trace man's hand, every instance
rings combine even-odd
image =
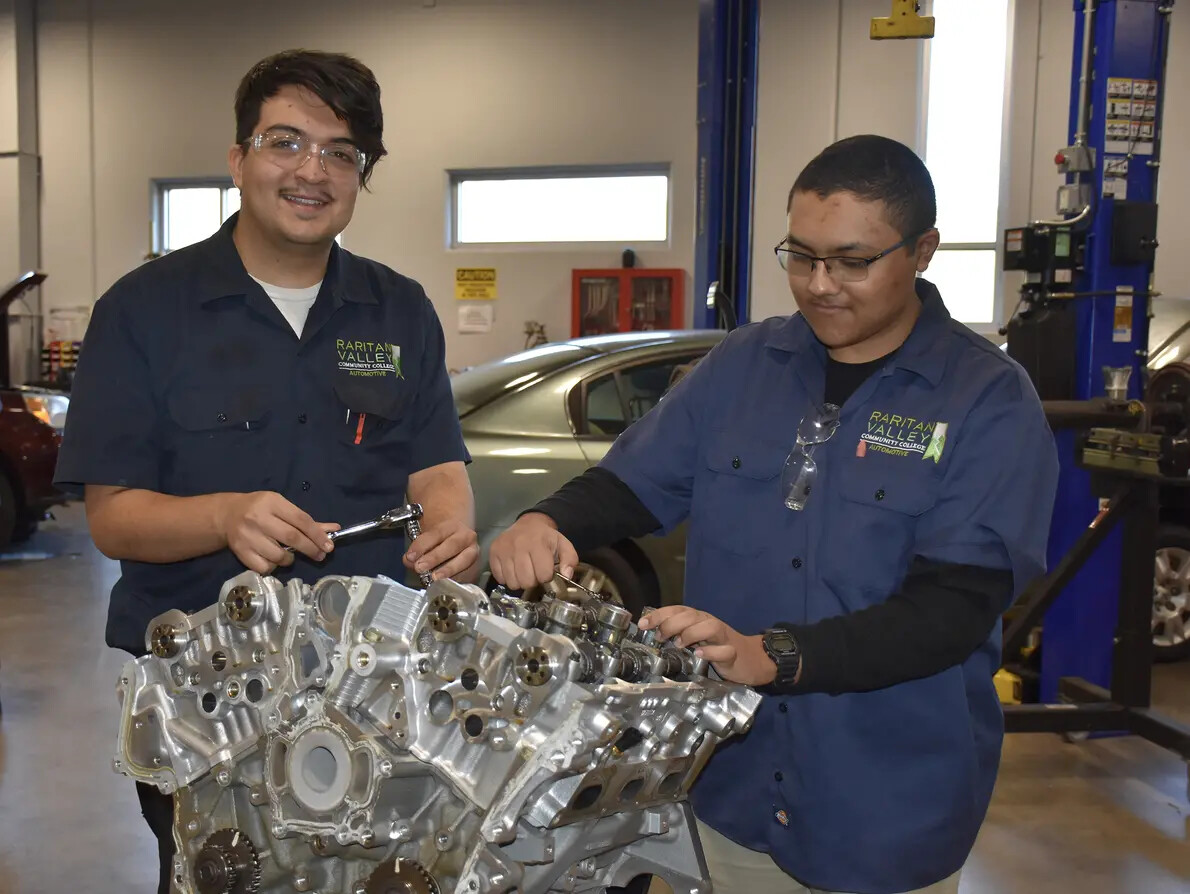
[[[553,577],[556,563],[562,575],[571,577],[579,556],[570,541],[559,532],[553,520],[542,513],[527,513],[495,539],[489,551],[489,562],[493,575],[498,582],[513,590],[523,590],[536,584],[549,582]]]
[[[477,564],[480,554],[476,532],[456,518],[449,518],[424,530],[412,543],[404,558],[404,565],[420,574],[432,571],[432,579],[457,578]]]
[[[726,680],[753,686],[767,685],[776,678],[776,665],[764,650],[761,635],[743,635],[722,621],[708,613],[685,606],[667,606],[650,613],[641,619],[638,626],[646,630],[659,628],[661,639],[674,638],[676,646],[683,647],[696,645],[695,655],[711,662],[719,674]]]
[[[420,573],[433,572],[434,580],[449,577],[463,583],[474,582],[479,554],[475,529],[474,501],[469,478],[464,463],[460,461],[451,461],[416,471],[409,476],[406,492],[407,501],[423,505],[422,532],[403,557],[405,566]]]
[[[218,495],[222,498],[215,516],[217,530],[229,548],[246,567],[261,574],[267,574],[277,567],[291,565],[295,556],[283,547],[288,546],[316,561],[323,561],[334,546],[326,534],[339,528],[338,524],[316,522],[305,512],[277,493],[263,491],[245,494],[229,493]]]

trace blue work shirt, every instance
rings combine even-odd
[[[468,461],[444,363],[444,337],[437,315],[420,285],[382,265],[332,246],[327,271],[299,338],[264,290],[247,274],[232,239],[237,214],[211,238],[148,263],[122,278],[96,303],[80,356],[55,484],[79,492],[85,484],[121,486],[183,497],[222,492],[276,491],[320,521],[348,524],[365,521],[403,503],[409,474],[449,461]],[[153,617],[174,607],[190,613],[216,602],[222,584],[245,569],[229,549],[168,565],[124,560],[111,596],[106,640],[113,646],[143,653],[146,627]],[[312,581],[330,574],[403,576],[404,538],[388,533],[340,544],[322,564],[298,555],[293,566],[276,571],[277,578]]]
[[[749,635],[782,621],[805,625],[882,603],[897,591],[915,554],[934,561],[1012,570],[1016,592],[1042,572],[1057,473],[1056,447],[1036,394],[1024,371],[994,345],[951,319],[934,286],[918,279],[922,310],[909,339],[843,405],[839,427],[813,454],[819,473],[803,512],[786,509],[779,487],[800,419],[822,403],[827,355],[802,316],[775,318],[735,330],[648,414],[620,437],[602,464],[625,482],[667,530],[690,518],[685,601]],[[970,852],[990,801],[1003,739],[1003,715],[992,681],[1001,659],[999,627],[965,662],[932,676],[869,692],[765,697],[749,734],[728,741],[712,758],[691,791],[694,810],[702,821],[741,845],[764,852],[800,881],[813,887],[864,894],[894,894],[933,884],[959,870]]]

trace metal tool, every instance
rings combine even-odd
[[[421,504],[413,503],[391,509],[374,519],[346,527],[328,534],[328,538],[334,542],[378,530],[389,530],[394,528],[403,527],[413,541],[420,535],[421,531],[419,520],[423,514]],[[418,574],[422,584],[428,586],[433,580],[431,571]],[[293,546],[285,546],[286,551],[293,552]]]
[[[598,599],[602,599],[602,597],[598,592],[594,591],[575,581],[563,575],[558,570],[553,573],[555,578],[585,593],[589,596]]]
[[[420,526],[416,521],[423,515],[422,508],[419,504],[410,504],[392,509],[372,520],[350,526],[334,532],[330,532],[328,536],[334,542],[350,537],[376,530],[387,530],[397,527],[403,527],[415,538],[420,532]],[[416,533],[412,529],[416,528]]]

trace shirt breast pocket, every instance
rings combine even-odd
[[[402,382],[394,383],[392,378],[378,378],[368,381],[337,383],[334,388],[344,423],[335,447],[336,459],[332,473],[337,486],[346,494],[383,496],[394,505],[402,499],[408,473],[410,444],[413,435],[412,402]]]
[[[824,579],[841,587],[843,597],[856,597],[858,590],[878,602],[898,587],[912,559],[918,522],[938,501],[939,482],[928,470],[911,468],[912,459],[903,459],[905,466],[881,470],[866,467],[857,471],[847,470],[837,475],[833,484],[839,499],[832,501],[836,517],[824,534],[821,546],[824,560],[820,571]]]
[[[790,449],[788,445],[751,439],[740,432],[715,432],[709,442],[706,459],[707,471],[704,493],[695,496],[702,504],[694,515],[698,520],[704,540],[739,555],[755,556],[772,543],[773,533],[786,522],[782,514],[790,511],[783,506],[780,491],[780,476]]]
[[[269,418],[267,389],[263,386],[238,384],[193,387],[176,391],[167,398],[168,416],[172,423],[168,436],[167,465],[163,475],[163,488],[173,495],[188,496],[220,492],[250,492],[268,487],[269,472],[265,440]]]

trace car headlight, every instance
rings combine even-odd
[[[22,397],[26,408],[30,413],[60,432],[64,429],[68,412],[70,400],[66,395],[46,393],[23,393]]]

